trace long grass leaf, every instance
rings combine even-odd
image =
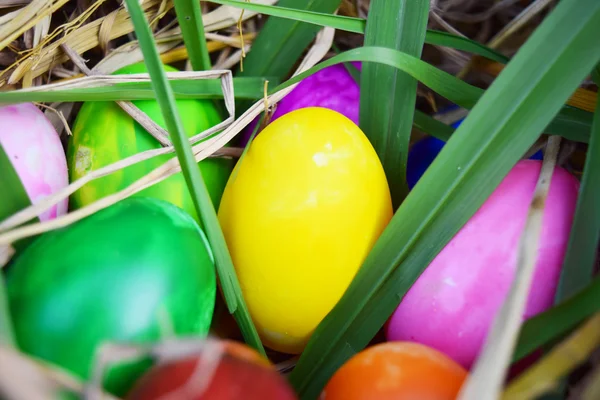
[[[406,166],[414,111],[416,100],[417,80],[408,74],[395,68],[380,64],[366,63],[361,72],[361,82],[359,122],[362,129],[375,149],[383,166],[390,189],[394,209],[398,207],[408,192],[408,185],[406,179]],[[365,33],[365,46],[378,46],[392,48],[420,59],[423,47],[429,12],[429,0],[376,0],[371,2]]]
[[[561,276],[555,298],[555,303],[559,303],[585,287],[592,279],[596,259],[598,242],[600,235],[600,210],[598,206],[600,202],[600,150],[600,103],[598,101],[594,117],[590,141],[588,147],[581,185],[567,251],[561,272]],[[600,74],[600,66],[596,66],[594,77]],[[600,85],[600,78],[596,83]]]
[[[600,344],[600,312],[591,318],[581,327],[568,338],[558,345],[547,355],[510,383],[500,398],[506,400],[535,399],[557,386],[559,380],[584,362]]]
[[[237,71],[236,76],[274,76],[282,80],[287,76],[302,54],[321,28],[320,26],[299,21],[279,18],[269,18],[254,41],[251,50],[243,62],[243,70]],[[279,7],[327,13],[333,13],[339,6],[342,0],[308,0],[301,2],[294,0],[279,0]],[[252,4],[250,1],[244,4]]]
[[[0,143],[0,183],[0,187],[3,193],[0,202],[0,221],[1,221],[23,208],[31,204],[30,200],[5,150]],[[6,345],[13,346],[15,342],[11,319],[8,306],[5,287],[4,277],[0,273],[0,345]],[[0,249],[1,254],[3,249]]]
[[[207,70],[211,69],[211,62],[207,46],[201,10],[200,9],[200,2],[196,0],[174,0],[174,5],[179,25],[192,68],[197,71]]]
[[[438,253],[478,209],[526,151],[530,148],[600,57],[600,4],[594,0],[562,0],[530,37],[477,103],[406,198],[377,242],[342,298],[316,329],[290,377],[291,381],[304,399],[315,398],[331,375],[351,354],[364,348],[386,321],[415,281]]]
[[[133,82],[117,83],[113,85],[89,87],[74,87],[80,82],[90,79],[99,79],[97,77],[79,78],[68,83],[74,86],[66,86],[67,82],[59,84],[50,84],[27,89],[0,92],[0,103],[5,104],[24,102],[69,102],[92,101],[141,100],[150,100],[156,98],[150,81],[146,82]],[[176,99],[223,99],[223,93],[220,80],[216,79],[191,80],[190,79],[169,79]],[[278,85],[279,81],[276,77],[242,77],[233,79],[234,89],[236,98],[245,99],[253,99],[263,95],[265,79]]]
[[[321,26],[328,26],[336,29],[354,33],[364,34],[366,26],[366,19],[335,15],[324,13],[280,6],[283,2],[276,6],[265,5],[237,0],[207,0],[216,4],[227,5],[257,12],[267,15],[309,23]],[[473,40],[446,32],[431,30],[427,30],[425,38],[425,42],[432,45],[445,46],[479,55],[504,64],[510,59],[495,50]]]
[[[152,82],[160,108],[182,169],[183,174],[197,212],[205,228],[215,259],[216,267],[229,311],[234,316],[247,343],[261,353],[266,354],[246,306],[225,240],[203,179],[198,168],[190,145],[184,133],[179,115],[175,106],[175,98],[165,74],[147,21],[137,0],[125,0],[137,35]]]
[[[417,58],[392,49],[377,47],[361,47],[344,52],[318,64],[302,73],[287,80],[269,92],[273,93],[288,87],[321,70],[335,64],[356,61],[379,63],[395,67],[409,74],[442,96],[464,108],[471,109],[485,91],[481,89],[470,85],[449,74],[434,67]],[[544,133],[559,135],[568,139],[584,142],[589,141],[589,133],[591,126],[593,114],[568,106],[564,106],[559,113],[545,129]]]
[[[519,361],[537,349],[559,338],[569,332],[580,323],[594,313],[600,311],[600,274],[586,287],[568,299],[552,308],[527,320],[523,325],[520,333],[518,342],[513,355],[513,362]]]

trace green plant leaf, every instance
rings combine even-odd
[[[398,207],[409,191],[406,176],[407,158],[416,100],[417,80],[407,73],[390,66],[366,62],[361,71],[360,112],[359,119],[361,128],[375,149],[383,166],[390,189],[394,210]],[[429,10],[429,0],[376,0],[371,2],[364,40],[366,46],[390,47],[420,59],[427,25]]]
[[[31,202],[22,183],[7,154],[0,143],[0,185],[3,193],[0,202],[0,221],[29,206]],[[0,271],[0,345],[5,345],[14,346],[14,336],[11,319],[9,311],[3,274]],[[21,246],[16,243],[13,245],[18,252],[25,244],[31,242],[31,238],[25,242],[21,241]],[[39,222],[38,218],[30,222]]]
[[[471,109],[481,96],[484,91],[430,65],[419,59],[392,49],[377,47],[362,47],[349,50],[320,63],[280,84],[268,93],[271,94],[288,87],[321,70],[335,64],[355,61],[379,63],[395,67],[409,74],[442,96],[464,108]],[[571,140],[587,142],[589,138],[593,114],[565,105],[560,112],[545,129],[543,133],[559,135]],[[425,128],[434,126],[434,124],[429,124],[423,127]],[[0,92],[0,102],[3,96]]]
[[[175,97],[167,79],[150,29],[145,16],[137,0],[126,0],[127,7],[151,78],[153,87],[172,142],[181,165],[182,171],[197,212],[203,224],[215,258],[216,267],[227,306],[229,311],[234,317],[239,326],[243,336],[247,343],[265,356],[264,349],[246,306],[226,243],[202,176],[193,155],[191,147],[183,130],[181,121],[175,105]]]
[[[585,164],[578,199],[567,250],[561,272],[561,276],[555,297],[556,304],[576,293],[588,284],[592,278],[595,264],[598,242],[600,235],[600,210],[598,206],[600,202],[600,157],[600,102],[598,102],[594,116],[590,140],[587,151]],[[599,74],[600,69],[597,65],[595,74]],[[600,84],[600,79],[595,83]]]
[[[356,33],[365,34],[366,19],[335,15],[328,13],[311,11],[304,9],[299,9],[282,6],[285,2],[280,2],[277,6],[257,4],[250,2],[245,2],[237,0],[207,0],[216,4],[227,5],[261,13],[267,15],[314,24],[320,26],[326,26],[341,30]],[[445,32],[433,30],[428,30],[425,37],[425,42],[432,45],[445,46],[476,54],[504,64],[508,62],[509,58],[482,44],[467,38],[458,36]]]
[[[562,302],[552,308],[529,319],[522,326],[518,342],[513,355],[513,362],[519,361],[539,348],[557,339],[568,333],[579,324],[596,312],[600,311],[600,276],[596,276],[586,287]]]
[[[526,151],[530,148],[590,70],[600,60],[600,2],[593,0],[562,0],[529,38],[480,99],[406,198],[375,245],[342,298],[316,329],[289,378],[303,399],[314,399],[334,372],[354,353],[363,349],[385,323],[415,281],[439,252],[479,208]]]
[[[202,13],[200,7],[200,2],[196,0],[174,0],[174,5],[178,21],[182,34],[185,46],[188,52],[188,56],[193,69],[196,71],[211,70],[211,61],[207,47],[202,17]]]
[[[34,91],[24,90],[19,90],[0,92],[0,103],[7,104],[22,102],[70,102],[93,101],[141,100],[156,99],[151,82],[129,82],[127,83],[119,83],[112,86],[81,88],[56,88],[51,85],[45,85]],[[220,79],[193,80],[185,79],[169,79],[176,99],[223,99],[223,94]],[[235,98],[252,99],[263,96],[265,79],[278,85],[279,81],[276,77],[243,77],[233,78],[234,86]]]
[[[286,77],[303,52],[313,39],[321,28],[317,25],[305,23],[298,20],[283,19],[278,17],[268,19],[253,42],[251,50],[243,61],[243,70],[238,71],[236,76],[274,76],[281,80]],[[312,11],[324,13],[333,13],[339,6],[342,0],[308,0],[300,2],[296,0],[278,0],[279,7],[300,10]],[[250,2],[238,2],[240,7],[244,5],[254,5]],[[245,107],[239,111],[245,111]]]

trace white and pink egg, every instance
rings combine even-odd
[[[31,103],[21,103],[0,107],[0,142],[19,178],[30,200],[34,204],[68,185],[68,174],[65,153],[58,134],[53,126],[41,110]],[[65,199],[39,215],[40,221],[45,221],[67,213],[68,199]]]

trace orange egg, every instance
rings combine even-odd
[[[388,399],[401,400],[448,400],[455,399],[467,375],[467,371],[454,361],[438,351],[417,343],[397,341],[379,344],[368,348],[357,354],[344,364],[332,377],[322,392],[320,400],[384,400]]]

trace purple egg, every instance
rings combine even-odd
[[[360,93],[359,86],[343,64],[336,64],[325,68],[301,81],[291,92],[278,103],[276,110],[272,116],[271,121],[294,110],[307,107],[322,107],[336,111],[344,115],[358,125],[359,111],[359,99]],[[259,116],[242,131],[241,146],[246,146],[260,117]],[[361,69],[361,64],[357,62],[351,62],[356,68]]]

